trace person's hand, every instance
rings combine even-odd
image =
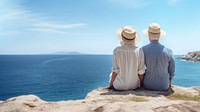
[[[140,84],[141,89],[142,88],[144,88],[144,83],[142,81]]]
[[[161,95],[167,96],[170,95],[170,92],[166,91],[159,91],[158,94]]]
[[[173,91],[172,86],[170,86],[167,91],[171,94],[175,93],[174,92],[174,89]]]
[[[108,90],[107,87],[100,87],[99,86],[98,91]]]
[[[170,88],[172,88],[172,84],[170,82],[169,87]]]
[[[109,85],[110,86],[105,87],[105,89],[112,89],[113,86]]]
[[[101,91],[106,89],[102,87],[101,87],[97,89],[99,90],[97,91]]]
[[[101,87],[97,89],[100,91],[105,90],[112,89],[112,85],[111,87],[110,85],[106,87]]]
[[[168,91],[162,91],[158,92],[158,94],[166,96],[170,95],[174,93],[174,90],[170,87],[166,90]]]
[[[144,84],[142,82],[139,87],[139,89],[143,89],[142,90],[144,89]]]

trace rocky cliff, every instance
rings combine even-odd
[[[73,100],[65,101],[51,102],[47,102],[42,100],[38,97],[34,95],[25,95],[11,98],[5,101],[0,101],[0,112],[200,112],[200,87],[186,88],[177,86],[173,86],[174,91],[173,95],[166,96],[162,95],[164,92],[154,91],[150,91],[141,89],[126,91],[103,90],[94,90],[87,95],[85,99],[72,101]]]
[[[200,62],[200,51],[196,51],[194,52],[190,52],[184,55],[183,55],[177,59],[182,59],[187,61]]]

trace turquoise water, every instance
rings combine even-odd
[[[20,95],[34,94],[45,100],[49,101],[70,100],[81,99],[85,97],[87,93],[96,88],[105,86],[108,84],[108,80],[112,65],[112,55],[50,55],[0,55],[0,100],[5,100],[8,98]],[[174,78],[173,84],[187,87],[196,86],[200,86],[200,63],[188,62],[176,60],[176,74]]]
[[[187,87],[196,86],[200,86],[200,62],[189,62],[180,60],[176,60],[176,73],[174,79],[173,84],[182,86]]]

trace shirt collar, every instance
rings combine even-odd
[[[159,41],[151,41],[150,44],[159,44]]]

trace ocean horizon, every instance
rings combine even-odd
[[[89,92],[99,87],[104,87],[108,84],[109,76],[112,66],[112,55],[95,54],[67,55],[53,55],[46,54],[34,55],[24,54],[22,55],[0,55],[0,100],[5,100],[9,98],[21,95],[33,94],[38,96],[42,99],[48,101],[71,100],[83,99],[87,94]],[[176,59],[176,69],[175,76],[172,84],[185,87],[200,86],[200,63],[196,62],[189,62]],[[180,56],[179,54],[174,57]]]

